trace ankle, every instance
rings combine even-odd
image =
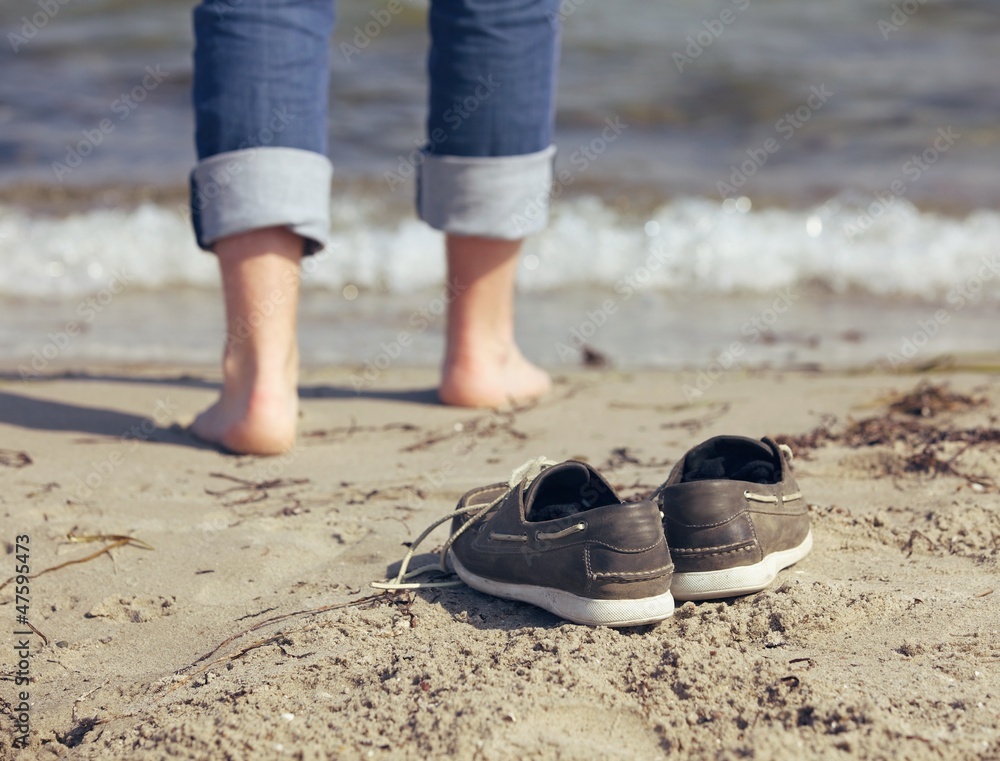
[[[518,347],[512,337],[493,335],[484,336],[480,334],[474,338],[463,336],[449,338],[445,354],[445,364],[452,366],[480,366],[484,364],[499,365],[505,365],[520,354]]]
[[[244,344],[231,344],[226,347],[222,364],[224,377],[227,382],[236,382],[263,390],[269,387],[282,388],[297,383],[298,373],[298,347],[294,344],[263,352],[257,347]]]

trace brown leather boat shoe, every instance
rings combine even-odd
[[[791,449],[766,437],[760,441],[738,436],[717,436],[693,448],[674,466],[667,481],[653,494],[662,507],[664,531],[675,566],[671,589],[678,600],[699,600],[728,597],[760,591],[772,583],[779,571],[803,559],[813,546],[807,505],[790,471]]]
[[[592,466],[575,460],[547,466],[532,478],[530,470],[516,481],[476,489],[461,497],[452,526],[449,557],[457,575],[470,587],[492,595],[532,603],[572,622],[591,625],[628,626],[658,622],[672,615],[675,605],[670,591],[672,564],[661,526],[660,510],[654,501],[623,503],[609,483]]]

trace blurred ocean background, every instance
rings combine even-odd
[[[527,354],[549,367],[579,363],[581,341],[624,367],[703,367],[739,344],[738,365],[857,366],[889,361],[892,353],[920,363],[942,355],[996,351],[1000,293],[1000,13],[995,0],[841,0],[835,3],[747,0],[653,3],[642,0],[564,0],[564,54],[559,89],[557,170],[564,173],[548,231],[529,242],[520,273],[519,330]],[[222,314],[214,259],[195,247],[185,214],[187,175],[193,165],[190,0],[3,0],[0,17],[0,365],[14,369],[40,354],[59,366],[98,361],[215,363],[221,347]],[[333,245],[304,272],[301,347],[306,364],[366,363],[404,331],[412,338],[398,362],[435,364],[441,351],[442,237],[414,219],[412,182],[390,183],[385,179],[422,140],[425,105],[426,4],[411,1],[384,27],[371,16],[389,5],[385,0],[340,0],[332,54],[331,155],[335,165]],[[134,109],[115,108],[116,99],[141,84],[149,66],[163,76]],[[74,167],[67,154],[107,118],[115,127]],[[599,141],[607,118],[627,126],[614,142]],[[361,31],[368,44],[347,54]]]

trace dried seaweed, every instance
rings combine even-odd
[[[884,446],[894,448],[904,459],[903,471],[931,476],[946,475],[956,476],[977,485],[996,487],[994,477],[984,474],[969,474],[956,469],[954,462],[970,448],[982,445],[1000,443],[1000,429],[983,426],[964,428],[923,422],[944,413],[956,413],[986,404],[985,399],[953,393],[944,384],[935,386],[922,382],[912,391],[886,399],[887,411],[882,414],[858,420],[849,419],[841,426],[834,416],[825,416],[816,428],[804,434],[775,436],[775,440],[790,447],[805,459],[809,459],[808,452],[829,444],[837,444],[853,448]],[[956,443],[965,445],[945,460],[942,446]]]
[[[34,463],[32,458],[25,452],[7,449],[0,449],[0,466],[15,468],[22,468]]]
[[[224,507],[231,507],[264,501],[270,497],[269,490],[291,487],[311,483],[310,479],[289,479],[279,478],[261,481],[255,481],[244,479],[221,473],[214,472],[209,474],[211,477],[229,480],[239,484],[228,489],[216,490],[205,489],[206,493],[213,496],[222,497],[245,492],[245,494],[237,499],[224,502]]]
[[[585,344],[581,350],[582,357],[581,359],[583,367],[594,368],[607,368],[613,365],[612,361],[606,354],[595,349]]]
[[[660,429],[668,429],[683,428],[690,434],[696,433],[708,424],[713,422],[725,415],[730,410],[730,404],[726,402],[711,410],[699,417],[683,419],[683,420],[661,424]]]
[[[336,427],[327,429],[319,429],[302,433],[303,438],[327,439],[336,440],[350,438],[358,433],[380,433],[390,431],[419,431],[421,427],[410,423],[389,423],[378,426],[373,425],[363,426],[357,425],[353,417],[349,426]]]
[[[515,413],[525,411],[536,405],[532,403],[525,406],[517,408],[511,411],[497,412],[475,418],[465,423],[456,423],[452,430],[442,433],[432,434],[417,442],[403,448],[401,452],[412,452],[428,449],[439,443],[457,438],[463,437],[476,441],[494,437],[500,434],[505,434],[511,438],[524,441],[528,438],[526,434],[514,428]]]
[[[934,385],[924,381],[911,391],[886,399],[889,411],[920,417],[933,417],[944,412],[960,412],[984,405],[987,401],[982,397],[974,397],[950,391],[947,384]]]

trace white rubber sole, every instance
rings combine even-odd
[[[565,591],[540,586],[503,583],[477,576],[463,567],[452,552],[448,554],[456,573],[467,585],[479,591],[498,597],[531,603],[573,623],[595,626],[621,627],[655,623],[670,617],[674,611],[674,598],[670,591],[654,597],[629,600],[607,600],[584,598]]]
[[[809,553],[813,544],[811,529],[801,544],[794,548],[770,554],[760,562],[752,565],[704,572],[674,573],[671,588],[674,597],[679,600],[703,600],[736,596],[761,591],[772,583],[779,571],[799,561]]]

